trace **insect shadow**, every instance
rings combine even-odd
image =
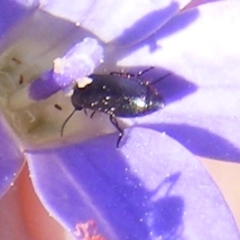
[[[120,239],[137,239],[141,240],[152,239],[162,239],[167,240],[180,239],[184,227],[185,195],[187,199],[187,193],[178,194],[178,188],[183,176],[184,172],[173,170],[170,175],[168,169],[159,172],[158,176],[153,177],[155,182],[154,187],[146,187],[144,177],[134,172],[134,169],[144,170],[145,164],[142,157],[131,163],[127,161],[120,151],[110,148],[106,149],[107,145],[114,140],[114,135],[99,138],[70,146],[65,146],[68,150],[61,148],[61,154],[68,158],[63,164],[65,170],[70,173],[73,178],[77,182],[80,190],[76,197],[67,199],[68,203],[72,206],[71,210],[66,212],[75,227],[75,222],[84,222],[90,219],[95,219],[98,224],[100,230],[103,234],[107,222]],[[92,213],[92,207],[89,208],[89,202],[82,197],[82,193],[91,198],[91,206],[95,207]],[[105,215],[99,219],[96,215],[96,209]],[[75,191],[75,187],[70,184],[70,191]],[[61,201],[56,204],[62,206]],[[153,236],[149,237],[150,231]],[[149,165],[153,164],[150,161]]]

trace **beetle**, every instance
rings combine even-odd
[[[112,72],[109,74],[91,74],[88,78],[90,81],[86,84],[81,86],[77,84],[75,85],[71,99],[74,110],[63,123],[61,130],[61,135],[62,137],[65,125],[75,112],[83,110],[86,114],[86,109],[94,110],[91,116],[92,117],[95,112],[103,112],[109,115],[110,122],[115,126],[119,133],[117,144],[118,148],[123,135],[123,129],[119,126],[116,117],[130,118],[147,115],[164,107],[163,100],[158,91],[151,86],[155,81],[151,83],[143,81],[139,77],[154,68],[152,67],[144,70],[135,75],[130,73],[124,73]],[[157,81],[169,75],[168,74],[157,80]]]

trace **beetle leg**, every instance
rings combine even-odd
[[[90,116],[91,120],[92,119],[94,115],[96,112],[97,111],[93,111]],[[87,109],[84,108],[83,110],[86,116],[87,116]]]
[[[140,71],[136,74],[131,73],[117,72],[111,72],[110,75],[121,76],[127,78],[138,77],[153,69],[154,67],[152,66],[142,71]]]
[[[92,119],[94,115],[96,112],[97,111],[93,111],[90,116],[91,120]]]
[[[119,136],[117,142],[117,147],[118,149],[121,140],[123,136],[123,129],[120,128],[116,119],[114,115],[110,115],[109,118],[111,122],[119,132]]]

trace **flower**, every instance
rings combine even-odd
[[[181,1],[159,3],[151,2],[138,3],[138,8],[132,3],[125,4],[116,2],[107,6],[107,13],[102,15],[106,3],[100,1],[92,5],[87,2],[80,7],[75,1],[70,6],[64,2],[45,2],[40,8],[72,21],[78,26],[78,30],[67,22],[37,10],[33,15],[31,26],[38,26],[38,38],[41,46],[31,51],[25,47],[29,37],[19,41],[17,51],[7,47],[3,58],[1,73],[5,77],[1,86],[3,110],[7,119],[18,133],[18,139],[2,118],[1,125],[2,147],[6,151],[1,159],[2,170],[1,179],[1,194],[5,192],[12,182],[23,163],[22,152],[27,162],[34,189],[47,211],[77,238],[88,239],[172,239],[183,238],[216,239],[239,239],[236,227],[228,208],[220,192],[197,158],[199,156],[228,161],[239,162],[239,130],[237,105],[239,101],[236,86],[238,86],[237,69],[239,50],[239,41],[234,30],[239,23],[238,11],[240,6],[238,2],[219,2],[203,5],[198,8],[182,12],[173,17],[186,4]],[[171,76],[164,79],[156,86],[165,100],[166,105],[165,109],[144,117],[131,119],[135,126],[125,130],[121,148],[116,150],[116,134],[105,134],[115,130],[106,121],[105,116],[97,113],[91,121],[81,112],[69,123],[67,132],[82,131],[82,142],[78,137],[61,139],[57,138],[64,117],[70,108],[69,99],[59,93],[42,102],[34,103],[23,109],[16,107],[16,96],[24,96],[23,92],[18,93],[18,88],[22,81],[28,86],[30,80],[48,70],[53,59],[63,55],[63,48],[72,47],[79,35],[83,38],[87,35],[95,35],[104,48],[104,63],[96,71],[103,72],[115,71],[122,67],[126,71],[136,72],[146,66],[155,66],[154,70],[143,76],[149,79],[155,79],[165,72],[171,72]],[[53,110],[56,103],[61,107],[63,111]],[[9,79],[15,79],[14,83],[9,85]],[[9,101],[13,110],[8,108]],[[100,132],[106,135],[97,136]],[[41,36],[49,35],[47,39]]]

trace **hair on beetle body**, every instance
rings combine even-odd
[[[90,117],[92,118],[95,112],[103,112],[109,115],[110,122],[115,126],[119,133],[117,144],[118,148],[123,135],[123,129],[121,129],[117,121],[116,117],[130,118],[147,115],[164,107],[162,98],[157,90],[152,87],[152,83],[148,81],[146,83],[138,77],[154,68],[152,67],[140,72],[136,75],[129,73],[121,73],[113,72],[107,75],[105,74],[92,74],[88,77],[92,79],[91,83],[84,86],[85,87],[80,87],[76,84],[74,88],[73,95],[71,96],[71,100],[74,110],[67,118],[64,122],[61,129],[61,136],[63,136],[63,131],[66,124],[75,112],[83,110],[87,114],[86,109],[94,110]],[[170,74],[168,74],[157,80],[158,81]],[[156,81],[152,82],[156,84]]]

